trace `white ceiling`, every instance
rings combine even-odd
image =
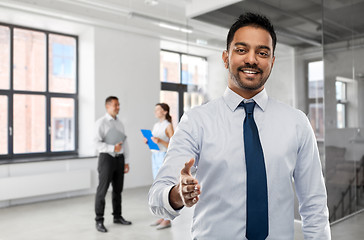
[[[181,44],[186,45],[186,48],[202,47],[203,55],[222,50],[224,46],[227,29],[222,27],[191,19],[186,18],[186,5],[191,4],[192,0],[158,0],[158,5],[152,6],[147,4],[145,0],[1,0],[0,7],[19,10],[26,12],[36,13],[86,24],[111,28],[120,29],[145,35],[159,37],[165,43],[168,41]],[[27,26],[27,21],[21,24]],[[188,33],[185,31],[193,31]]]
[[[91,25],[125,30],[160,38],[163,42],[167,41],[184,44],[186,48],[201,47],[207,51],[220,51],[225,48],[226,34],[233,21],[242,13],[248,11],[258,12],[267,15],[272,21],[276,28],[279,42],[295,47],[303,48],[321,45],[323,28],[326,41],[331,42],[341,41],[354,36],[362,36],[364,31],[364,20],[361,16],[364,9],[364,0],[324,0],[324,9],[321,0],[217,0],[157,0],[158,4],[153,6],[146,2],[152,0],[0,0],[0,7],[41,14]],[[322,21],[322,15],[324,11],[324,25]],[[26,20],[22,25],[27,24]]]

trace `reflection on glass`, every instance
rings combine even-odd
[[[311,125],[315,133],[316,137],[316,139],[320,141],[323,140],[324,140],[324,120],[323,113],[324,115],[323,108],[323,104],[321,103],[310,103],[309,106],[309,117]]]
[[[335,82],[336,86],[336,100],[338,100],[345,101],[346,99],[346,83],[339,81],[337,81]]]
[[[161,51],[160,54],[160,78],[161,82],[181,83],[180,82],[180,55],[176,53],[167,52],[165,51]]]
[[[331,222],[336,221],[363,209],[364,195],[364,142],[358,142],[354,141],[357,131],[364,131],[364,83],[363,79],[364,67],[363,63],[364,59],[364,31],[359,15],[355,15],[348,17],[342,17],[345,15],[356,12],[360,9],[364,9],[364,1],[346,2],[345,6],[338,6],[335,8],[330,8],[338,1],[334,0],[323,0],[323,32],[325,72],[325,120],[326,124],[325,135],[325,158],[326,172],[325,179],[327,188],[330,217]],[[336,38],[329,37],[333,30],[327,25],[334,22],[347,29],[347,31],[337,31]]]
[[[206,84],[207,74],[207,62],[204,58],[185,55],[182,55],[182,83],[185,84],[192,84],[202,86]]]
[[[75,38],[71,37],[67,37],[58,35],[50,34],[49,38],[49,90],[52,92],[76,93],[76,42]]]
[[[7,154],[8,152],[8,101],[7,96],[1,96],[0,94],[0,155]]]
[[[345,121],[346,123],[345,114],[346,116],[345,111],[345,105],[340,103],[338,103],[337,106],[337,128],[345,128]]]
[[[314,61],[308,63],[308,83],[309,111],[308,117],[309,117],[311,125],[314,130],[317,140],[322,141],[324,138],[324,124],[323,103],[322,105],[324,93],[323,61]]]
[[[74,117],[74,108],[75,103],[73,99],[61,98],[52,98],[51,101],[51,151],[70,151],[75,150],[75,141],[74,128],[75,124]]]
[[[346,95],[346,83],[345,83],[341,81],[337,81],[335,82],[336,92],[336,98],[337,102],[336,106],[337,114],[337,128],[345,128],[346,126],[346,104],[347,100]]]
[[[170,108],[170,114],[172,117],[172,122],[174,129],[175,129],[179,121],[179,117],[178,110],[179,109],[178,92],[170,91],[160,91],[160,102],[168,104]]]
[[[185,92],[184,95],[184,112],[186,112],[196,106],[197,106],[201,105],[204,101],[204,95],[197,92]]]
[[[324,95],[323,86],[324,88],[323,81],[323,61],[314,61],[316,62],[311,62],[308,64],[309,86],[309,98],[322,98]]]
[[[19,29],[15,28],[14,31],[14,90],[46,91],[46,39],[44,33],[28,30]]]
[[[13,133],[14,141],[14,153],[23,153],[42,152],[46,151],[46,132],[45,128],[46,124],[45,109],[45,96],[36,95],[14,94],[14,104],[13,119],[14,129]]]
[[[9,89],[10,71],[10,32],[8,27],[6,27],[0,26],[0,89]]]

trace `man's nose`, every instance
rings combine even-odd
[[[250,65],[254,64],[257,64],[257,57],[255,53],[256,52],[251,51],[249,52],[245,55],[244,62],[247,63],[252,64]]]

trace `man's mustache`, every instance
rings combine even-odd
[[[252,70],[256,70],[258,72],[262,73],[263,71],[262,69],[258,68],[257,64],[246,64],[243,66],[238,67],[238,71],[247,70],[247,69]]]

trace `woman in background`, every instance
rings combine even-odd
[[[159,170],[163,163],[169,143],[170,139],[174,133],[172,122],[172,118],[169,111],[170,109],[168,105],[164,103],[157,103],[155,107],[155,116],[159,121],[154,124],[152,131],[152,141],[158,144],[159,150],[152,150],[152,166],[153,178],[155,179]],[[154,223],[150,226],[157,226],[158,231],[159,230],[171,227],[171,221],[168,219],[159,219]],[[147,143],[147,139],[145,137],[143,142]]]

